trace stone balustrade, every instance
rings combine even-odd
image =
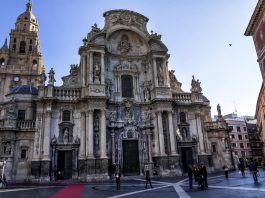
[[[76,100],[80,98],[81,96],[81,89],[73,88],[68,88],[56,87],[58,88],[54,88],[53,92],[53,96],[60,100]]]
[[[178,94],[173,94],[173,99],[177,101],[178,102],[191,102],[191,93],[176,93]]]
[[[31,129],[35,128],[35,121],[26,121],[22,120],[24,121],[17,121],[17,128],[22,129]]]

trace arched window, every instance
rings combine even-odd
[[[70,114],[71,114],[69,110],[65,110],[64,112],[63,110],[63,121],[70,121]]]
[[[26,47],[26,42],[25,41],[21,41],[20,44],[20,48],[19,52],[21,53],[25,53]]]
[[[123,75],[121,76],[122,88],[122,97],[126,97],[131,98],[133,97],[133,80],[131,75]]]
[[[33,60],[32,63],[33,68],[36,68],[38,63],[37,60]]]
[[[186,116],[184,112],[180,112],[180,121],[181,123],[185,123],[186,121]]]
[[[0,60],[0,65],[3,66],[5,65],[5,60],[6,59],[2,58]]]

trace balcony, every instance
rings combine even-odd
[[[67,100],[71,101],[79,99],[81,96],[81,89],[73,88],[68,88],[56,87],[58,88],[54,88],[53,92],[53,96],[60,100]]]
[[[35,121],[26,121],[22,120],[24,121],[17,121],[17,128],[22,129],[34,129],[35,127]]]
[[[176,93],[178,94],[173,94],[173,99],[178,102],[191,102],[191,93]]]

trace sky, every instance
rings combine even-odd
[[[152,30],[157,33],[162,35],[162,41],[168,48],[169,58],[169,69],[175,70],[176,77],[182,84],[183,91],[190,92],[192,76],[200,80],[203,94],[209,99],[212,110],[212,116],[217,114],[216,105],[220,104],[223,115],[236,112],[241,116],[246,115],[255,116],[256,104],[262,80],[257,60],[257,56],[252,38],[243,35],[256,5],[257,0],[224,0],[220,1],[206,0],[103,0],[33,0],[33,13],[37,16],[39,27],[39,34],[44,64],[47,72],[54,66],[58,87],[62,84],[61,77],[69,74],[70,64],[77,64],[81,61],[77,51],[82,44],[82,40],[91,29],[92,24],[97,23],[101,29],[104,25],[104,19],[102,15],[106,11],[116,9],[128,9],[140,13],[149,18],[147,27],[149,32]],[[13,29],[17,16],[24,11],[27,0],[1,0],[0,25],[0,46],[9,35],[10,30]]]

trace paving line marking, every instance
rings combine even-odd
[[[249,190],[254,191],[260,191],[265,192],[265,189],[256,188],[244,187],[237,187],[223,186],[209,186],[209,188],[225,189],[238,190],[242,190],[251,191]]]
[[[136,194],[144,192],[152,191],[158,189],[165,188],[173,185],[165,185],[167,186],[163,186],[149,189],[137,191],[123,194],[115,196],[109,197],[107,198],[116,198],[123,197]]]
[[[179,184],[174,184],[173,186],[175,190],[180,198],[191,198],[184,190]]]
[[[34,190],[38,189],[51,188],[58,187],[56,186],[49,186],[45,187],[41,187],[29,188],[25,188],[11,189],[0,190],[0,193],[11,192],[21,191]]]

